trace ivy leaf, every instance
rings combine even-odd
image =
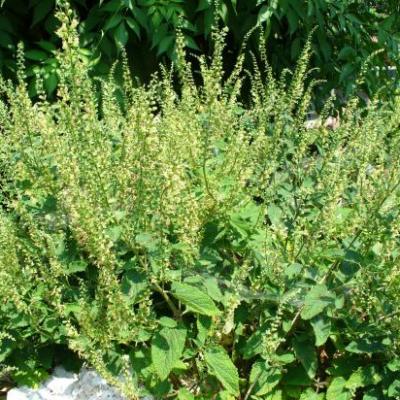
[[[335,299],[335,295],[331,292],[328,289],[325,284],[320,284],[311,288],[311,289],[306,295],[303,309],[301,313],[301,317],[305,320],[309,320],[316,316],[325,310],[325,308],[331,305],[334,305]]]
[[[319,316],[314,317],[310,322],[314,331],[315,337],[315,345],[318,346],[322,346],[327,340],[331,332],[331,320],[321,315],[317,315]]]
[[[186,329],[178,328],[179,329],[165,327],[158,332],[153,338],[151,346],[151,355],[153,366],[157,374],[160,378],[162,380],[166,379],[182,355],[184,348],[186,337]]]
[[[205,360],[211,373],[216,376],[226,390],[231,394],[235,396],[239,396],[239,375],[237,369],[233,363],[223,347],[219,346],[215,346],[207,351],[205,354]]]
[[[317,371],[318,364],[317,357],[315,350],[314,344],[306,335],[302,335],[294,338],[293,342],[293,346],[296,357],[301,363],[306,371],[309,378],[313,379]]]
[[[214,316],[219,315],[220,311],[215,304],[209,295],[194,286],[183,283],[174,282],[172,285],[172,294],[192,311],[203,315]]]

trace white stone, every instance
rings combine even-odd
[[[98,375],[95,371],[83,368],[79,374],[75,374],[65,371],[62,367],[57,367],[49,378],[37,389],[30,389],[25,387],[15,388],[9,391],[7,395],[7,400],[126,400],[116,389],[107,384],[105,380]],[[143,400],[153,400],[152,397],[144,397]]]
[[[14,388],[10,390],[7,394],[7,400],[42,400],[39,394],[35,392],[36,391],[25,387],[21,387],[19,388]]]

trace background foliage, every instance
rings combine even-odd
[[[292,66],[299,55],[311,30],[316,27],[313,42],[314,55],[310,65],[319,69],[318,76],[328,81],[321,89],[321,97],[332,88],[340,88],[345,95],[352,91],[356,76],[365,60],[376,50],[382,51],[374,57],[374,67],[368,71],[364,89],[371,94],[389,80],[386,66],[399,66],[400,5],[396,0],[376,1],[354,0],[305,0],[299,1],[281,0],[173,0],[71,0],[81,19],[80,30],[83,52],[96,63],[94,74],[105,74],[118,56],[120,45],[126,46],[131,65],[136,75],[145,81],[156,70],[160,61],[175,60],[176,28],[181,27],[188,47],[195,53],[210,53],[210,31],[215,17],[229,29],[228,41],[229,45],[226,67],[229,71],[247,32],[258,23],[264,26],[270,62],[276,71]],[[18,41],[23,40],[26,45],[26,56],[45,78],[45,87],[48,92],[53,92],[58,80],[54,50],[61,45],[54,32],[57,22],[54,16],[55,0],[5,0],[0,15],[0,59],[3,73],[15,73],[14,54]],[[257,34],[252,41],[252,49],[257,52]],[[34,75],[33,67],[27,74]],[[393,89],[393,79],[389,88]],[[34,84],[30,91],[34,94]]]
[[[3,373],[20,384],[34,384],[43,379],[54,364],[88,362],[132,399],[151,392],[156,398],[240,400],[305,400],[396,399],[400,394],[400,263],[400,168],[400,102],[396,97],[390,105],[374,98],[368,108],[360,108],[356,97],[350,100],[339,125],[334,131],[323,125],[308,129],[304,126],[314,84],[304,85],[311,48],[307,45],[289,84],[286,73],[275,79],[262,52],[249,77],[244,68],[244,55],[239,56],[231,75],[223,71],[224,34],[213,32],[214,54],[198,60],[201,85],[196,85],[184,51],[185,35],[177,33],[176,70],[164,70],[146,86],[133,87],[125,59],[121,62],[124,78],[122,87],[112,78],[91,80],[91,63],[81,49],[72,12],[59,13],[62,50],[55,53],[60,82],[54,102],[47,99],[39,76],[37,101],[31,102],[27,88],[22,49],[18,50],[18,85],[0,79],[0,361]],[[244,78],[251,80],[251,107],[244,108],[239,99]],[[323,118],[331,113],[333,98],[324,105]],[[180,83],[178,92],[172,83],[176,77]]]

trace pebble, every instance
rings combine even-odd
[[[37,389],[33,389],[26,387],[12,388],[7,395],[7,400],[127,400],[118,393],[116,389],[111,386],[93,370],[82,368],[79,374],[74,374],[67,371],[61,367],[57,367],[49,378]],[[142,400],[152,400],[149,396]]]

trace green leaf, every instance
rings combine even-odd
[[[205,288],[208,294],[212,299],[216,301],[221,302],[224,298],[219,286],[218,281],[216,278],[211,277],[204,280],[203,285]]]
[[[333,379],[328,387],[326,395],[326,400],[350,400],[351,396],[350,392],[346,390],[345,386],[346,384],[346,380],[342,377],[337,377]]]
[[[129,36],[126,26],[124,22],[121,22],[118,26],[114,31],[114,39],[120,46],[124,47],[127,43]]]
[[[46,90],[48,94],[49,94],[53,93],[56,88],[58,83],[58,79],[57,74],[53,73],[54,74],[51,74],[45,79],[44,84]]]
[[[386,349],[386,347],[382,342],[378,341],[372,341],[368,339],[359,339],[361,340],[354,341],[349,344],[346,348],[347,351],[358,354],[369,353],[369,354],[376,353],[384,352]]]
[[[176,328],[177,326],[177,322],[173,319],[168,317],[162,316],[158,321],[161,326],[169,328]]]
[[[145,291],[148,286],[147,276],[142,272],[135,269],[129,270],[124,273],[121,283],[121,287],[123,294],[129,298],[132,304],[136,302],[141,294]]]
[[[320,284],[311,288],[311,290],[307,293],[302,311],[301,312],[301,317],[305,320],[311,319],[319,314],[325,310],[325,308],[331,305],[334,305],[335,299],[335,295],[331,292],[328,289],[325,284]]]
[[[104,31],[107,31],[115,27],[123,21],[123,16],[120,14],[115,14],[111,16],[104,25]]]
[[[86,271],[87,267],[88,266],[86,262],[82,260],[77,260],[68,263],[65,269],[65,273],[68,275],[80,272],[82,272]]]
[[[264,5],[259,11],[257,20],[258,24],[263,24],[261,23],[267,22],[267,24],[273,15],[275,10],[274,9],[272,5]]]
[[[317,371],[318,364],[317,355],[315,349],[314,344],[307,335],[301,335],[303,336],[298,336],[294,338],[293,342],[293,346],[296,357],[301,363],[308,375],[312,380],[315,376]]]
[[[323,393],[318,393],[313,390],[314,389],[309,388],[302,392],[302,393],[299,400],[323,400],[325,397]]]
[[[210,296],[196,287],[184,283],[180,283],[174,282],[172,285],[172,292],[174,296],[184,304],[192,311],[203,315],[214,316],[218,315],[221,313],[215,305],[213,301]]]
[[[238,371],[223,347],[219,346],[216,346],[206,351],[205,355],[205,360],[208,366],[211,373],[216,376],[226,390],[230,393],[235,396],[239,396],[239,376]]]
[[[49,56],[46,52],[39,50],[29,50],[25,52],[25,57],[28,59],[36,61],[43,61],[50,57]]]
[[[257,330],[257,331],[253,333],[247,341],[242,351],[244,359],[249,359],[262,352],[262,347],[261,349],[263,335],[261,331],[262,330]]]
[[[397,397],[395,396],[400,396],[400,380],[396,380],[392,382],[388,389],[388,396],[395,398]]]
[[[178,390],[178,395],[177,399],[180,400],[195,400],[195,398],[193,394],[187,389],[186,388],[182,388]]]
[[[250,373],[250,384],[254,384],[254,388],[252,393],[258,396],[263,396],[271,392],[279,383],[282,376],[280,369],[268,367],[265,361],[258,361],[254,363]]]
[[[318,346],[322,346],[327,340],[328,339],[331,332],[331,320],[328,318],[321,315],[317,315],[319,316],[314,317],[310,322],[314,331],[315,337],[315,345]]]
[[[378,372],[375,366],[368,366],[366,367],[361,367],[350,376],[345,385],[346,388],[353,390],[371,385],[375,385],[379,383],[382,379],[382,375]]]
[[[55,3],[55,0],[40,0],[34,8],[33,13],[32,25],[30,26],[34,26],[44,19],[50,12],[54,7]]]
[[[184,349],[186,337],[186,330],[181,328],[177,329],[173,328],[164,328],[154,336],[151,346],[151,354],[153,366],[157,374],[160,378],[162,380],[166,379],[182,355]]]
[[[158,45],[158,48],[157,55],[160,55],[167,52],[171,47],[172,46],[174,41],[174,37],[171,35],[169,35],[162,38]]]
[[[197,319],[197,327],[198,333],[197,338],[199,341],[202,346],[205,342],[207,338],[212,325],[212,320],[210,317],[202,315],[198,315],[200,316]]]

